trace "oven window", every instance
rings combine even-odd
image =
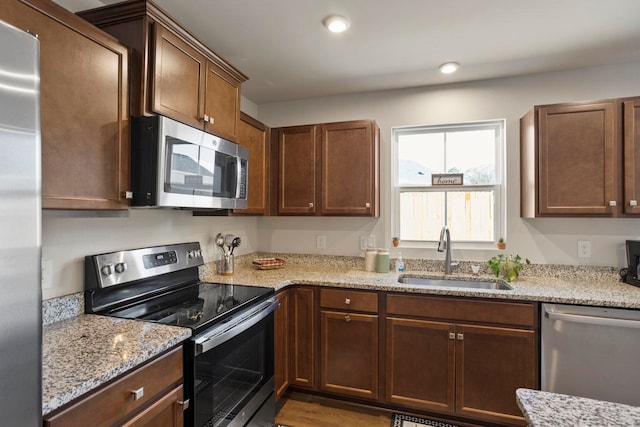
[[[249,402],[260,389],[273,375],[273,359],[269,355],[274,347],[269,345],[269,330],[264,321],[228,341],[206,352],[195,357],[195,381],[194,385],[195,393],[195,426],[227,426],[248,401]]]
[[[183,194],[212,195],[214,184],[214,169],[215,153],[213,150],[193,144],[171,137],[166,137],[166,159],[164,183],[165,192]]]

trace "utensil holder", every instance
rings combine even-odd
[[[223,254],[221,258],[217,262],[216,260],[217,266],[217,274],[225,276],[230,276],[234,274],[234,256],[230,254]]]

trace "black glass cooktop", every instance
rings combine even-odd
[[[218,321],[274,293],[274,289],[254,286],[234,285],[201,282],[193,284],[176,291],[125,308],[114,310],[108,313],[111,316],[133,319],[137,319],[191,328],[197,331],[201,330]]]

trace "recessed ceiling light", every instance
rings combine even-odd
[[[439,67],[440,72],[446,74],[448,74],[453,73],[459,69],[460,64],[456,62],[448,62],[441,64]]]
[[[336,33],[340,33],[345,31],[349,28],[350,24],[349,20],[346,17],[338,15],[332,15],[326,18],[325,18],[323,22],[326,28],[330,31]]]

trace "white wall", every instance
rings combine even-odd
[[[258,220],[258,248],[263,251],[358,255],[360,235],[374,234],[378,246],[390,246],[390,177],[391,127],[424,124],[446,123],[505,118],[507,125],[507,253],[518,253],[536,263],[581,264],[612,266],[625,266],[624,239],[640,237],[640,219],[536,219],[524,220],[519,217],[519,120],[533,105],[640,95],[640,62],[476,82],[277,103],[258,105],[259,120],[272,127],[367,118],[377,120],[381,130],[381,215],[379,219],[337,218],[296,218],[282,217],[262,218]],[[452,246],[454,259],[487,260],[495,251],[459,251]],[[403,248],[403,255],[411,257],[442,258],[434,249],[423,250]],[[592,240],[592,258],[577,258],[577,240]],[[317,250],[315,237],[318,233],[327,237],[327,250]]]
[[[43,300],[82,291],[84,284],[84,256],[113,251],[158,245],[195,241],[199,241],[204,251],[205,262],[212,261],[215,247],[212,241],[217,232],[239,235],[242,239],[242,244],[234,253],[241,255],[257,251],[257,228],[256,219],[251,217],[193,217],[190,211],[159,209],[131,209],[126,217],[79,217],[68,212],[45,211],[43,215],[42,228],[42,255],[45,267],[49,261],[52,283],[51,288],[43,288]]]

